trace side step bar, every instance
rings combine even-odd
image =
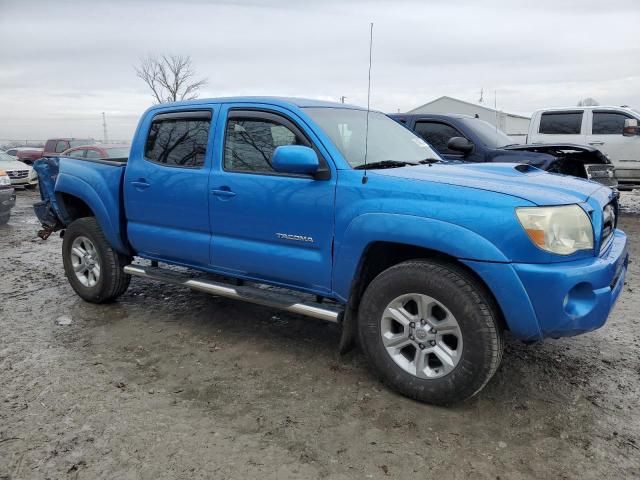
[[[313,302],[305,302],[293,295],[258,288],[250,286],[238,286],[226,284],[206,279],[195,279],[181,273],[161,268],[136,265],[128,265],[124,267],[124,272],[131,275],[177,285],[181,285],[192,289],[219,296],[248,302],[274,308],[331,322],[339,323],[343,311],[337,306],[326,305]]]

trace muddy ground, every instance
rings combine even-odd
[[[623,295],[606,327],[591,334],[529,346],[510,340],[500,370],[486,388],[473,400],[449,410],[420,404],[389,391],[372,376],[358,351],[341,358],[337,353],[339,331],[334,325],[136,279],[119,302],[104,307],[85,303],[74,294],[64,278],[60,255],[61,241],[56,235],[44,243],[34,236],[38,226],[30,208],[37,195],[21,190],[10,224],[0,230],[0,479],[79,478],[83,479],[302,478],[455,478],[500,479],[537,478],[626,479],[640,476],[640,321],[640,263],[632,262]],[[640,254],[640,216],[625,214],[620,223],[630,236],[633,260]],[[70,317],[71,325],[57,325],[59,317]]]

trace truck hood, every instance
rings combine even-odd
[[[14,160],[0,160],[0,170],[10,171],[19,170],[27,170],[31,167],[20,161]]]
[[[529,165],[504,163],[488,164],[441,164],[412,166],[397,168],[375,170],[376,174],[406,179],[447,184],[495,192],[521,198],[537,205],[555,205],[585,202],[593,193],[604,187],[597,183],[573,177],[556,174],[551,174]]]

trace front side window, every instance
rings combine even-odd
[[[68,156],[72,158],[85,158],[85,156],[86,150],[73,150]]]
[[[551,112],[543,113],[540,120],[539,133],[544,134],[580,134],[582,121],[583,111],[576,111],[574,112]]]
[[[103,157],[99,151],[94,149],[90,149],[86,151],[88,152],[87,153],[86,157],[92,159],[99,159],[103,158]]]
[[[347,162],[354,168],[363,168],[366,150],[367,164],[389,161],[404,162],[410,164],[418,164],[422,161],[432,159],[441,160],[438,154],[423,140],[405,127],[380,112],[368,112],[368,136],[367,132],[367,111],[347,108],[321,107],[305,107],[305,111],[321,128],[339,150]]]
[[[255,118],[230,118],[227,124],[226,131],[224,159],[224,170],[247,172],[266,173],[275,173],[271,163],[271,159],[275,150],[278,146],[291,145],[303,145],[304,143],[291,129],[275,120]]]
[[[602,112],[594,111],[593,113],[592,134],[597,135],[622,135],[624,127],[625,120],[632,117],[620,113],[612,112]]]
[[[418,134],[441,154],[456,154],[460,155],[460,153],[449,149],[448,144],[449,140],[454,137],[463,137],[463,135],[454,128],[446,124],[437,122],[418,122],[416,125],[416,132]]]
[[[153,121],[145,145],[145,158],[153,162],[172,167],[200,168],[204,165],[211,120],[209,112],[205,115],[188,115],[181,116],[177,114],[158,115]]]
[[[58,141],[56,145],[55,153],[60,153],[69,148],[68,143],[67,141]]]

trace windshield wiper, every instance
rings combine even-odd
[[[416,163],[406,162],[407,161],[386,160],[375,162],[364,164],[359,165],[353,168],[356,169],[380,169],[395,168],[402,167],[410,165],[416,165]]]
[[[441,162],[441,160],[440,159],[432,158],[427,158],[422,160],[421,160],[417,163],[420,164],[426,164],[430,165],[432,164]]]

